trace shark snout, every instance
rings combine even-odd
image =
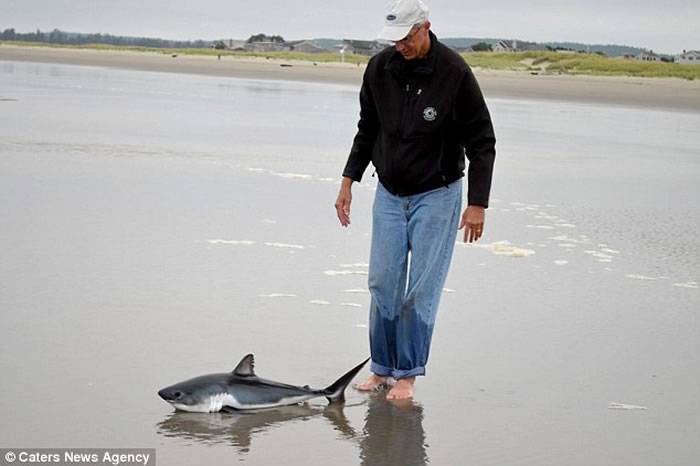
[[[178,390],[170,388],[165,388],[158,391],[158,395],[164,400],[168,402],[172,402],[180,400],[184,395],[184,393]]]

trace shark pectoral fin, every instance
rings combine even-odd
[[[236,367],[232,372],[235,375],[246,377],[255,376],[254,369],[254,358],[253,354],[248,354],[240,361]]]

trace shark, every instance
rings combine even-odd
[[[345,399],[345,390],[351,381],[370,359],[368,358],[350,370],[329,386],[322,389],[314,389],[308,386],[297,386],[260,378],[255,373],[255,360],[253,354],[246,354],[231,372],[204,375],[183,381],[159,390],[158,395],[176,409],[180,411],[205,413],[226,412],[233,412],[271,408],[298,404],[314,398],[325,397],[332,404],[343,403]]]

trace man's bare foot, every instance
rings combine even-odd
[[[393,387],[387,394],[386,399],[389,400],[405,400],[413,397],[414,389],[415,377],[408,377],[406,378],[398,379],[396,383]]]
[[[365,382],[358,384],[353,385],[354,388],[359,391],[372,391],[379,388],[387,383],[387,378],[373,374],[371,374]]]

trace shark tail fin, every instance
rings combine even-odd
[[[367,359],[349,371],[332,384],[322,391],[325,396],[331,404],[336,403],[343,403],[345,400],[345,390],[352,380],[366,364],[370,358]]]

